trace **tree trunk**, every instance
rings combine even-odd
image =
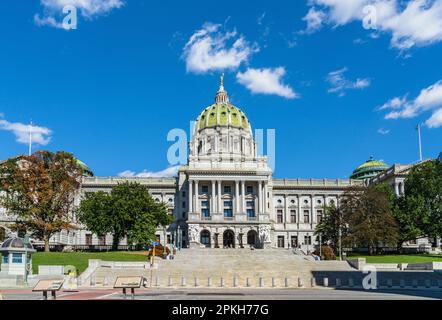
[[[43,237],[44,243],[44,251],[46,252],[50,252],[49,241],[49,237],[50,236],[46,235]]]
[[[118,251],[118,248],[120,240],[120,236],[116,234],[114,234],[113,237],[112,250],[114,251]]]

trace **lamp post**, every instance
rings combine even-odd
[[[177,241],[178,239],[178,250],[181,251],[182,243],[181,237],[182,231],[180,226],[178,226],[178,234],[177,239],[178,237]]]
[[[340,225],[339,228],[339,260],[342,261],[342,230]]]
[[[322,261],[322,233],[319,233],[319,246],[320,258]]]
[[[25,273],[24,281],[27,286],[28,282],[28,253],[25,251],[24,257]],[[24,244],[26,249],[27,247],[30,242],[30,238],[27,232],[24,237]]]

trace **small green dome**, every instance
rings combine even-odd
[[[84,172],[84,176],[87,177],[93,177],[94,175],[92,171],[90,169],[85,163],[78,159],[75,159],[78,165],[82,168]]]
[[[357,168],[357,169],[353,171],[353,173],[350,178],[352,179],[359,180],[363,180],[371,178],[376,176],[380,173],[388,169],[389,167],[385,162],[373,159],[373,157],[369,157],[371,158],[368,160]]]
[[[223,81],[224,83],[224,74],[222,76],[219,90],[215,98],[215,103],[204,109],[197,119],[197,129],[200,131],[206,128],[210,128],[222,126],[227,127],[234,127],[251,131],[250,123],[245,114],[245,113],[235,106],[230,103],[228,95],[224,88]]]

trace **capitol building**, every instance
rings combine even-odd
[[[174,214],[175,222],[165,230],[157,229],[157,237],[161,243],[172,243],[180,247],[235,248],[299,248],[306,252],[313,251],[318,242],[314,232],[323,215],[325,205],[338,204],[347,187],[372,183],[385,182],[391,185],[399,196],[404,193],[404,180],[411,165],[394,165],[390,167],[383,162],[370,159],[355,170],[350,179],[274,179],[266,157],[258,155],[251,125],[245,113],[231,103],[222,80],[213,104],[205,108],[197,117],[189,146],[189,155],[187,164],[179,169],[176,177],[164,178],[84,177],[81,188],[76,200],[77,206],[86,192],[109,191],[117,184],[126,181],[137,182],[146,186],[156,201],[167,203],[170,214]],[[67,230],[53,236],[51,240],[51,245],[111,245],[113,236],[98,237],[79,224],[74,230]],[[7,231],[9,220],[0,209],[0,228]]]

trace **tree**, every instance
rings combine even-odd
[[[315,231],[315,235],[321,234],[322,242],[329,242],[335,253],[338,254],[339,245],[340,231],[341,229],[341,239],[347,237],[347,226],[344,221],[342,211],[333,204],[329,206],[325,206],[324,210],[324,214],[320,222],[317,226]]]
[[[168,225],[174,220],[168,213],[165,204],[156,202],[151,196],[146,188],[138,183],[133,183],[125,182],[114,187],[110,193],[100,192],[86,194],[80,205],[77,215],[80,222],[86,225],[89,230],[100,236],[110,233],[113,235],[113,249],[116,250],[121,239],[127,237],[129,243],[136,244],[143,244],[155,239],[155,229],[160,225]]]
[[[340,209],[342,210],[345,222],[348,226],[348,241],[354,242],[353,244],[365,246],[369,249],[369,253],[373,254],[375,249],[381,244],[386,245],[397,244],[399,236],[398,231],[398,227],[392,212],[390,201],[388,194],[384,192],[383,187],[373,185],[363,188],[349,188],[344,194]]]
[[[0,190],[4,192],[0,199],[0,205],[6,209],[8,215],[14,216],[16,220],[15,229],[24,229],[29,232],[31,236],[43,241],[45,245],[45,252],[49,251],[49,239],[53,234],[72,227],[71,222],[71,215],[73,207],[75,193],[80,186],[83,170],[71,153],[60,152],[39,151],[30,156],[21,156],[9,159],[0,165]]]
[[[402,215],[398,217],[399,223],[407,228],[409,235],[408,240],[415,239],[420,236],[437,237],[442,236],[442,163],[436,159],[418,164],[411,169],[405,181],[405,195],[400,199],[398,204]]]

